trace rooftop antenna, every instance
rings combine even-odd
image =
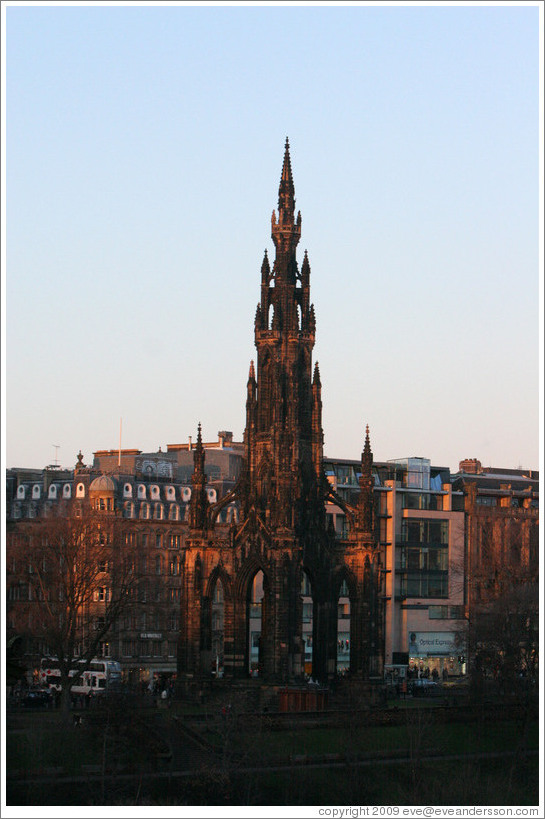
[[[120,423],[119,442],[119,446],[118,463],[118,467],[122,466],[121,465],[121,449],[122,429],[122,417],[120,417]]]
[[[55,448],[56,452],[55,461],[55,466],[58,466],[58,450],[60,449],[60,445],[51,445]]]

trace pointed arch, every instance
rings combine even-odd
[[[253,581],[254,576],[261,570],[265,576],[269,576],[269,570],[265,563],[255,555],[251,555],[242,566],[236,578],[233,589],[234,593],[237,598],[242,600],[246,599],[248,593],[249,587]]]
[[[335,621],[336,629],[336,652],[335,665],[337,674],[343,674],[350,670],[354,670],[356,666],[356,653],[353,647],[353,640],[355,633],[354,623],[358,606],[358,585],[356,576],[346,564],[342,564],[334,571],[332,579],[333,602],[337,609]]]
[[[244,563],[236,579],[234,591],[237,606],[239,613],[236,638],[239,652],[244,656],[242,670],[245,676],[261,676],[269,671],[272,654],[270,642],[273,637],[273,630],[270,623],[271,611],[270,589],[271,585],[271,568],[254,553]]]
[[[300,570],[301,622],[301,634],[302,644],[301,649],[302,655],[301,660],[302,668],[302,672],[309,677],[313,677],[313,643],[315,586],[313,579],[313,574],[307,567],[303,565]]]
[[[215,587],[219,579],[223,587],[225,597],[231,599],[233,592],[233,585],[231,577],[224,567],[218,563],[213,569],[209,576],[206,587],[206,596],[213,598]]]
[[[358,585],[356,576],[346,564],[343,564],[335,569],[332,575],[332,587],[334,598],[337,599],[340,595],[342,589],[343,583],[345,583],[348,591],[348,597],[355,599],[358,593]]]

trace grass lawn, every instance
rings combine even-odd
[[[203,737],[216,747],[221,748],[228,744],[232,750],[254,754],[258,751],[261,758],[273,758],[300,755],[342,754],[352,756],[413,749],[418,745],[424,755],[428,752],[444,754],[487,752],[516,749],[519,740],[520,726],[514,722],[507,722],[435,725],[414,717],[407,721],[407,725],[382,727],[353,724],[345,728],[312,728],[293,730],[242,732],[238,730],[202,728]],[[539,740],[537,721],[531,725],[528,741],[529,748],[537,748]]]

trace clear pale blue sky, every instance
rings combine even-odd
[[[264,248],[274,257],[269,218],[276,205],[285,138],[289,136],[297,202],[303,216],[299,260],[308,248],[318,329],[314,358],[320,363],[326,455],[359,458],[367,422],[376,460],[418,455],[456,470],[460,458],[475,457],[487,465],[539,467],[539,11],[537,6],[299,6],[12,6],[6,8],[6,238],[6,466],[74,465],[80,447],[88,464],[97,449],[118,447],[121,416],[124,446],[148,451],[187,440],[201,421],[206,441],[226,428],[242,439],[249,362],[254,357],[253,326]]]

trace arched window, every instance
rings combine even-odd
[[[124,517],[127,518],[133,518],[134,516],[134,503],[131,501],[126,501],[124,504]]]
[[[157,520],[163,520],[164,516],[164,508],[162,503],[155,503],[154,512],[154,518]]]
[[[175,521],[181,520],[180,519],[180,508],[178,504],[172,503],[169,508],[169,519]]]
[[[72,488],[70,484],[64,484],[62,493],[64,498],[68,499],[71,498],[72,490]]]
[[[228,507],[227,511],[226,522],[229,523],[238,523],[239,519],[238,510],[236,506],[233,505]]]
[[[48,497],[50,499],[56,500],[57,498],[57,487],[55,484],[51,484],[49,488]]]
[[[132,486],[129,482],[124,484],[123,493],[123,497],[128,498],[132,498]]]
[[[76,498],[84,498],[85,496],[85,485],[82,483],[78,483],[76,489]]]
[[[146,498],[146,489],[145,485],[140,484],[138,487],[137,492],[138,499],[142,500]]]
[[[150,518],[150,510],[149,505],[147,502],[143,502],[140,506],[140,518],[146,520]]]

